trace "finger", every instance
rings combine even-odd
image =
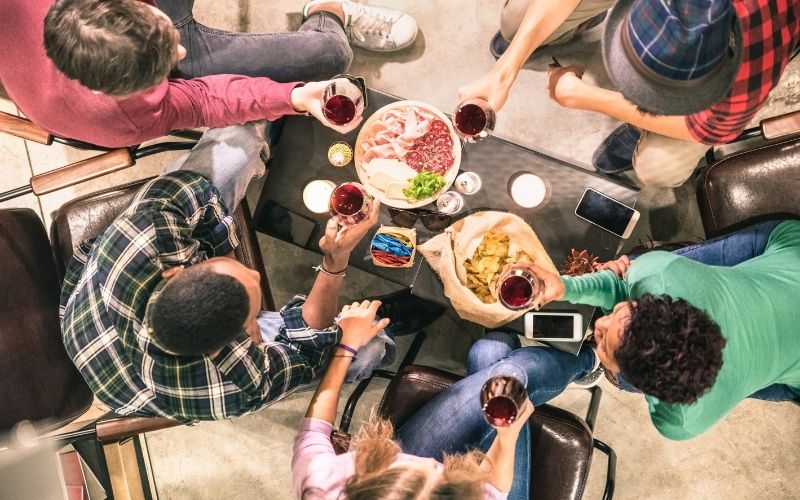
[[[631,262],[629,257],[626,254],[619,259],[627,266],[630,266]]]
[[[370,301],[368,300],[363,300],[359,306],[364,309],[368,309],[370,304]]]
[[[371,211],[368,219],[371,223],[370,226],[378,222],[381,203],[378,199],[373,199],[372,204]]]
[[[339,231],[339,226],[336,220],[331,217],[326,223],[324,235],[325,238],[334,239]]]
[[[372,331],[373,336],[378,334],[379,332],[383,330],[388,326],[390,322],[389,318],[383,318],[380,320],[373,326]]]
[[[374,315],[376,315],[379,308],[381,304],[381,301],[377,300],[373,300],[369,305],[369,311]]]
[[[359,302],[355,301],[351,304],[352,309],[353,308],[358,308],[360,306]]]
[[[351,306],[349,304],[345,304],[347,305],[344,305],[341,311],[343,313],[347,312],[350,308]]]

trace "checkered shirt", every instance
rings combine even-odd
[[[686,116],[686,124],[693,137],[703,143],[710,145],[724,144],[733,140],[744,130],[757,112],[764,104],[770,91],[777,85],[793,51],[800,43],[800,0],[735,0],[733,3],[742,26],[742,61],[730,94],[709,109]]]
[[[222,419],[255,411],[284,396],[300,385],[309,383],[326,358],[328,348],[336,342],[336,330],[310,330],[301,317],[302,297],[295,297],[280,311],[284,322],[275,341],[255,345],[243,331],[215,356],[176,356],[161,350],[150,338],[144,321],[146,309],[164,282],[160,274],[165,270],[180,265],[189,265],[217,256],[228,254],[239,244],[232,219],[211,182],[201,175],[186,171],[177,171],[152,180],[139,191],[129,206],[99,238],[80,244],[68,266],[61,296],[61,322],[66,350],[96,396],[118,413],[126,415],[165,416],[184,421]]]

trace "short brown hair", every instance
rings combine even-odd
[[[138,0],[57,0],[51,7],[45,19],[44,28],[44,43],[47,54],[57,68],[70,78],[93,90],[113,96],[125,96],[153,87],[165,79],[177,61],[178,32],[167,20],[158,15],[145,3]]]
[[[424,471],[403,467],[389,467],[401,451],[399,445],[392,440],[393,428],[391,422],[379,419],[374,414],[367,425],[360,430],[354,441],[355,449],[355,474],[348,479],[341,497],[351,500],[412,500],[454,498],[462,500],[476,500],[484,497],[484,485],[488,479],[488,472],[481,469],[480,464],[485,458],[483,454],[475,451],[464,454],[444,455],[444,468],[440,479],[432,484],[428,484],[428,476]]]

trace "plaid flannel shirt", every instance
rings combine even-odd
[[[145,323],[146,310],[164,282],[160,273],[174,266],[191,264],[230,253],[239,244],[232,219],[211,182],[201,175],[186,171],[177,171],[152,180],[139,191],[129,206],[100,237],[79,247],[68,266],[61,294],[61,323],[66,350],[96,396],[118,413],[128,415],[165,416],[184,421],[221,419],[255,411],[311,380],[326,358],[328,348],[336,342],[336,328],[318,331],[307,328],[301,313],[302,297],[296,297],[280,311],[284,324],[275,341],[255,345],[243,331],[215,356],[176,356],[161,350],[149,337]]]
[[[742,26],[742,57],[741,64],[729,95],[708,109],[687,116],[685,121],[691,135],[700,142],[710,145],[724,144],[736,138],[746,127],[765,102],[770,91],[777,85],[793,51],[800,42],[800,0],[734,0],[733,4]]]

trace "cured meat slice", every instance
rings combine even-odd
[[[408,166],[417,171],[421,171],[424,167],[426,163],[426,159],[424,154],[420,153],[419,151],[411,150],[405,156],[404,161]]]

